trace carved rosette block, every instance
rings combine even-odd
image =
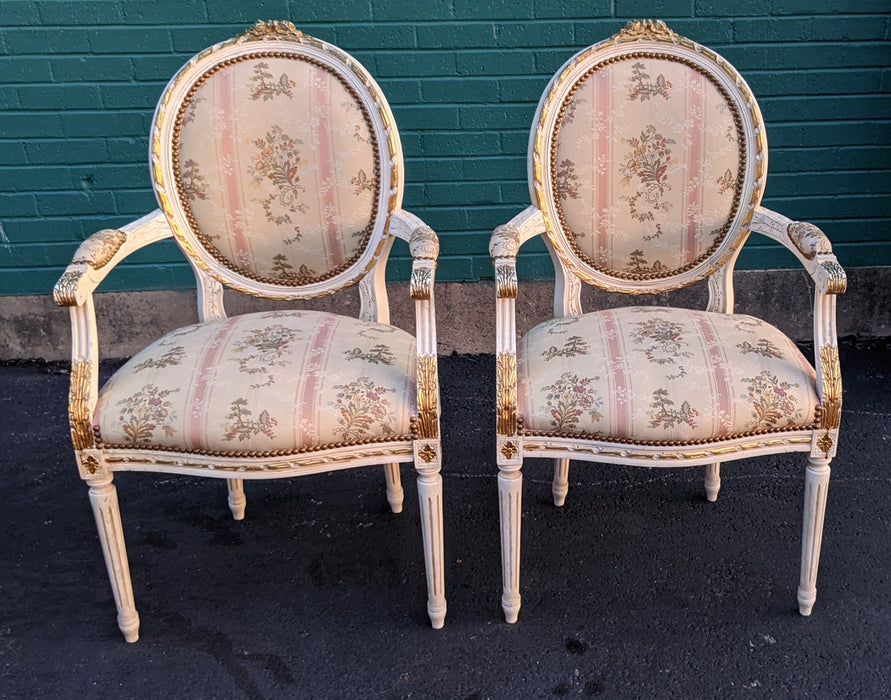
[[[95,450],[82,450],[75,452],[80,476],[84,480],[93,480],[107,477],[108,475],[104,461],[100,452]]]
[[[417,357],[418,414],[415,423],[415,432],[419,440],[439,438],[438,403],[437,370],[437,357],[430,355]]]

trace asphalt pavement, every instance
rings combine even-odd
[[[799,453],[725,464],[720,498],[713,505],[704,498],[701,468],[656,470],[573,462],[567,504],[559,510],[550,501],[550,464],[530,459],[525,466],[520,619],[508,626],[501,615],[498,511],[494,441],[493,356],[453,356],[441,358],[447,618],[444,630],[429,628],[416,492],[411,468],[404,465],[405,511],[394,516],[387,506],[383,473],[376,467],[288,480],[247,482],[247,518],[232,521],[222,481],[153,474],[120,474],[116,476],[141,627],[139,642],[127,645],[117,627],[114,605],[84,484],[78,479],[67,426],[68,367],[63,363],[8,363],[0,368],[0,387],[5,439],[0,496],[0,698],[754,698],[877,698],[891,695],[891,474],[889,464],[891,341],[847,341],[840,343],[844,396],[839,454],[833,463],[816,605],[812,617],[799,617],[796,601],[805,456]]]

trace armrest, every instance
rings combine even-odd
[[[408,242],[412,261],[412,270],[410,284],[410,294],[415,303],[417,355],[417,418],[414,424],[414,431],[419,440],[431,442],[415,443],[416,465],[438,469],[441,464],[441,456],[438,451],[439,435],[439,397],[434,292],[434,280],[439,250],[439,240],[435,232],[418,217],[406,211],[400,210],[393,213],[390,220],[390,233]]]
[[[815,282],[814,317],[814,365],[817,369],[816,383],[818,396],[820,400],[819,429],[815,434],[811,450],[811,456],[829,458],[835,455],[842,402],[842,389],[838,350],[836,323],[836,297],[846,291],[847,281],[845,273],[833,253],[829,238],[814,224],[795,221],[760,206],[752,217],[751,229],[772,238],[794,253]]]
[[[54,287],[53,295],[56,303],[62,306],[82,306],[108,274],[119,262],[140,248],[173,235],[162,212],[156,209],[155,211],[118,229],[106,229],[93,234],[79,246],[74,255],[72,261]]]
[[[545,232],[544,218],[538,207],[530,206],[507,223],[494,229],[490,239],[489,250],[495,269],[496,291],[496,385],[497,407],[496,431],[498,442],[498,457],[500,467],[513,463],[518,451],[516,442],[518,430],[517,409],[516,329],[515,307],[518,287],[516,268],[516,256],[521,245],[533,237]]]
[[[818,290],[830,295],[843,294],[846,290],[847,282],[846,275],[833,253],[831,244],[827,236],[815,225],[805,222],[794,221],[778,213],[759,206],[753,216],[750,226],[751,230],[758,232],[780,243],[795,255],[812,278]]]

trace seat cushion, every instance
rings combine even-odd
[[[412,336],[396,328],[329,313],[310,311],[276,311],[248,314],[221,321],[188,326],[169,333],[129,360],[102,388],[93,420],[102,444],[118,446],[156,446],[187,451],[240,452],[289,451],[314,446],[409,435],[414,403],[415,342]]]
[[[688,442],[813,426],[818,402],[814,370],[793,343],[776,328],[754,317],[655,307],[633,307],[550,320],[533,328],[518,344],[518,407],[526,430],[553,433],[585,433],[613,439],[641,442]]]

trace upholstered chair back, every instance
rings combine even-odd
[[[282,298],[296,298],[328,293],[357,281],[370,268],[383,246],[388,211],[397,206],[401,160],[391,112],[375,83],[357,62],[341,50],[278,23],[268,23],[235,40],[217,45],[196,57],[170,83],[155,115],[152,155],[156,193],[180,244],[193,261],[223,282],[247,292]]]
[[[766,142],[759,109],[743,79],[715,53],[675,34],[659,22],[640,22],[605,42],[578,53],[557,73],[542,97],[530,139],[532,197],[544,214],[550,241],[563,264],[585,280],[613,290],[654,292],[686,285],[715,271],[744,241],[747,225],[762,195],[766,170]]]

